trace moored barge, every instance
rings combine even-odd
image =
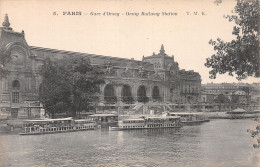
[[[33,120],[29,120],[25,121],[24,131],[19,135],[30,135],[49,134],[55,133],[70,132],[79,131],[95,129],[96,125],[94,122],[87,120],[75,120],[71,118],[63,118],[59,119],[51,119]]]
[[[197,113],[181,112],[170,112],[172,113],[168,113],[172,116],[178,116],[180,117],[180,121],[182,125],[195,125],[210,121],[205,115],[204,117],[201,113]]]
[[[145,116],[138,118],[126,119],[118,122],[118,126],[111,126],[110,125],[109,130],[113,131],[124,130],[145,129],[149,129],[164,128],[177,128],[181,126],[180,123],[180,117],[176,116],[165,116],[167,117],[159,116],[154,116],[144,117]]]

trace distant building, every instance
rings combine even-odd
[[[178,65],[173,56],[168,56],[165,52],[163,44],[158,54],[154,54],[150,56],[143,57],[142,61],[91,54],[67,51],[30,46],[26,43],[24,31],[20,32],[12,31],[7,14],[0,30],[0,47],[5,49],[5,51],[11,51],[12,61],[6,66],[10,72],[6,77],[1,73],[0,84],[0,107],[2,113],[9,113],[12,118],[25,118],[40,117],[42,108],[38,100],[39,96],[39,89],[42,79],[39,74],[39,70],[43,64],[43,60],[48,57],[52,58],[60,58],[66,55],[82,55],[88,57],[93,66],[99,66],[105,73],[105,85],[102,86],[102,91],[99,96],[98,108],[115,109],[120,103],[127,107],[127,99],[132,98],[136,104],[143,101],[174,104],[198,103],[201,86],[201,78],[198,72],[190,71],[180,70]],[[129,105],[128,107],[133,107]]]
[[[202,84],[201,89],[201,104],[204,104],[206,109],[215,109],[215,110],[219,109],[218,95],[219,96],[223,97],[226,99],[222,102],[222,109],[227,110],[229,110],[240,107],[240,108],[244,108],[249,110],[253,110],[258,108],[259,106],[260,88],[259,84],[253,83],[254,84],[240,83],[208,83],[206,84]]]

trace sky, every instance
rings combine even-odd
[[[219,5],[213,2],[217,0],[119,0],[73,0],[75,1],[64,0],[0,0],[0,21],[4,21],[4,16],[7,12],[13,30],[20,32],[24,29],[26,42],[31,46],[43,47],[64,50],[95,54],[139,60],[144,56],[151,56],[153,52],[158,53],[162,44],[164,44],[166,54],[170,56],[174,55],[175,60],[179,63],[180,69],[193,70],[200,73],[202,79],[202,83],[207,83],[238,82],[235,77],[224,75],[217,75],[217,79],[209,79],[209,69],[204,66],[207,57],[215,53],[213,47],[208,43],[210,39],[216,40],[218,37],[227,41],[235,39],[231,32],[235,24],[222,17],[231,13],[237,1],[231,0],[223,0]],[[249,78],[242,81],[248,83],[259,82],[259,79],[253,78]],[[76,12],[81,13],[81,15],[69,15],[69,13]],[[164,12],[173,14],[171,15],[163,15]],[[159,12],[159,16],[150,14]],[[141,14],[145,11],[145,15]]]

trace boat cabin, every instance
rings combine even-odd
[[[114,123],[117,123],[118,121],[118,115],[114,114],[94,114],[89,116],[90,119],[98,124]]]
[[[52,119],[34,120],[29,120],[25,121],[24,130],[25,133],[38,132],[44,132],[48,129],[49,131],[62,130],[66,130],[70,128],[74,125],[74,120],[71,118],[63,118],[61,119]]]
[[[181,112],[170,112],[172,113],[168,113],[172,116],[180,116],[181,121],[192,121],[203,120],[204,118],[202,114],[201,113],[197,113]]]
[[[24,132],[20,133],[21,135],[38,134],[54,133],[65,132],[78,131],[83,130],[94,129],[95,125],[96,124],[92,121],[83,119],[81,120],[75,120],[70,117],[70,118],[53,119],[33,120],[29,120],[25,121],[24,128]]]

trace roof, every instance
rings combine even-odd
[[[170,114],[181,115],[199,115],[203,113],[196,113],[192,112],[194,113],[184,112],[170,112]]]
[[[115,114],[94,114],[89,116],[94,117],[104,117],[115,116],[119,116]]]
[[[32,120],[27,120],[24,122],[45,122],[58,121],[72,120],[73,120],[72,117],[70,117],[66,118],[54,119],[46,119]]]
[[[75,120],[75,122],[91,122],[91,120],[87,119],[78,119],[80,120]]]
[[[167,117],[159,116],[148,116],[150,117],[138,118],[131,118],[123,120],[124,121],[137,121],[147,119],[160,119],[175,118],[181,118],[178,116],[165,116]]]
[[[131,119],[126,119],[122,121],[138,121],[136,120],[140,121],[143,121],[145,119],[141,118],[129,118]]]
[[[152,64],[150,62],[146,62],[138,60],[131,59],[127,58],[122,58],[110,56],[101,55],[88,53],[77,52],[64,50],[55,49],[39,47],[35,46],[30,46],[30,49],[33,51],[54,53],[55,54],[59,54],[74,55],[78,55],[87,56],[91,58],[108,59],[106,60],[113,61],[120,61],[131,62],[135,62],[143,65],[147,65],[148,66]]]
[[[145,118],[148,119],[148,118],[151,119],[160,119],[173,118],[181,118],[178,116],[164,116],[166,117],[162,116],[150,116]]]
[[[240,108],[236,108],[238,109],[233,110],[233,112],[246,112],[246,110]]]

